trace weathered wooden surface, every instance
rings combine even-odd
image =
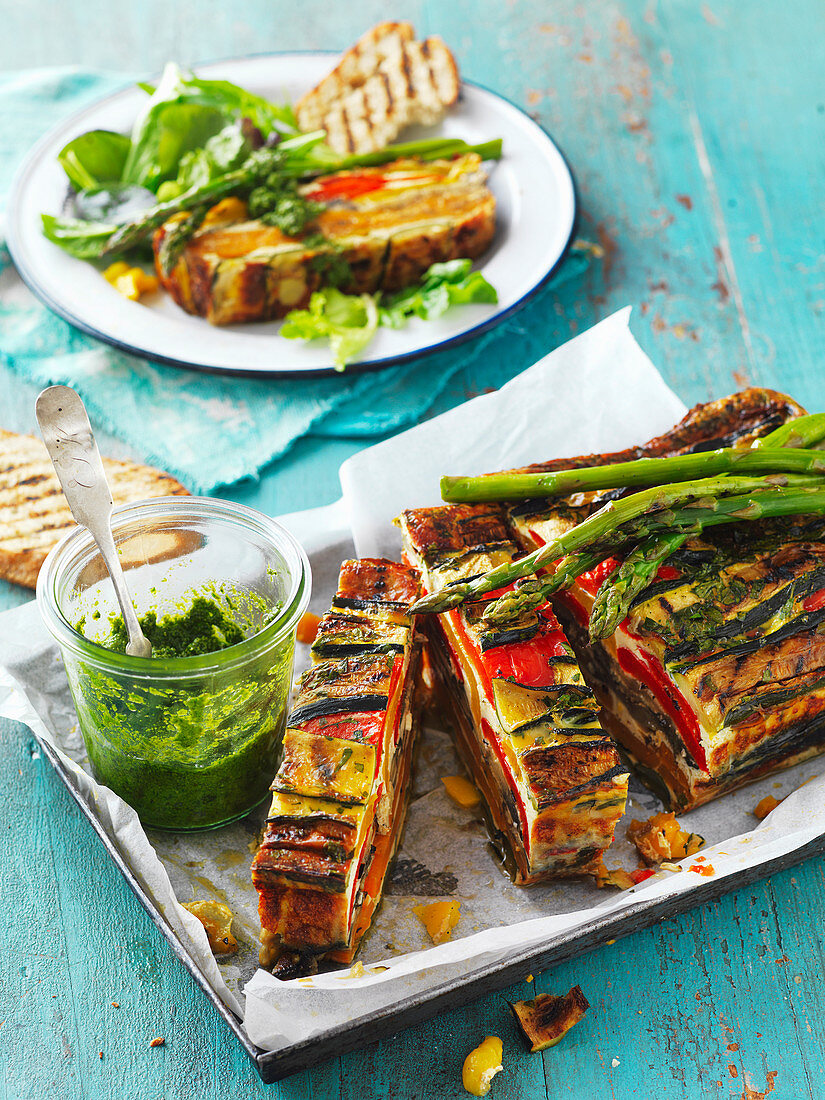
[[[582,280],[536,298],[512,328],[521,355],[539,355],[623,303],[636,304],[632,328],[673,387],[689,402],[721,394],[748,380],[780,386],[811,407],[825,408],[821,363],[825,342],[825,250],[821,209],[825,127],[821,48],[825,16],[818,0],[775,3],[699,2],[456,0],[449,6],[413,0],[402,6],[367,0],[351,5],[250,0],[241,7],[209,1],[115,5],[108,0],[69,0],[59,7],[35,0],[5,7],[0,67],[77,63],[124,70],[155,69],[170,57],[189,62],[270,49],[340,48],[378,18],[407,16],[425,33],[439,32],[456,48],[465,74],[525,106],[556,136],[576,170],[583,206],[581,234],[603,245],[605,261]],[[492,1097],[681,1098],[818,1098],[825,1095],[825,989],[821,978],[825,896],[820,859],[556,969],[552,972],[275,1086],[262,1086],[245,1056],[148,921],[25,729],[5,723],[0,731],[0,895],[5,933],[0,971],[0,1100],[61,1097],[70,1100],[255,1097],[308,1098],[459,1097],[463,1055],[488,1032],[505,1040],[505,1071],[494,1081]],[[226,494],[275,513],[321,503],[337,497],[337,464],[363,441],[309,439],[256,484]],[[518,1041],[504,1001],[579,983],[593,1009],[563,1043],[543,1056],[525,1054]],[[439,403],[443,408],[508,377],[509,363],[478,357],[470,344],[455,352],[464,365]],[[30,422],[30,392],[0,373],[0,424],[17,428]],[[2,607],[20,603],[29,594],[7,587],[0,592]]]

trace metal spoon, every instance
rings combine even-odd
[[[46,447],[74,518],[79,525],[87,529],[95,541],[111,578],[129,636],[126,653],[133,656],[150,658],[153,647],[141,630],[134,607],[130,599],[111,529],[113,500],[85,407],[79,395],[68,386],[52,386],[42,391],[37,398],[35,412]]]

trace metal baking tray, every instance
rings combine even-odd
[[[244,1032],[240,1021],[220,1000],[170,926],[141,885],[73,785],[70,774],[49,743],[33,733],[42,750],[148,914],[216,1011],[221,1015],[251,1059],[264,1083],[271,1083],[333,1057],[367,1045],[435,1015],[522,980],[526,971],[538,972],[603,945],[607,939],[618,939],[684,912],[825,852],[825,834],[780,856],[757,863],[720,878],[706,881],[675,897],[638,902],[617,915],[596,917],[578,930],[549,938],[544,944],[513,952],[505,961],[468,970],[460,978],[442,983],[423,994],[400,1001],[391,1012],[381,1011],[352,1023],[339,1026],[273,1053],[255,1046]]]

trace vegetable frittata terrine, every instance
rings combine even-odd
[[[716,527],[684,542],[632,603],[630,614],[607,638],[591,640],[586,632],[590,610],[601,583],[618,563],[615,557],[583,576],[555,600],[586,678],[603,707],[603,723],[636,761],[640,777],[677,808],[689,809],[773,771],[825,750],[825,519],[815,514]],[[746,445],[804,411],[789,398],[771,391],[752,389],[694,409],[672,431],[633,451],[540,464],[529,469],[544,471],[608,464],[637,458],[709,451],[721,446]],[[628,491],[605,491],[561,499],[533,500],[509,506],[510,522],[523,549],[532,550],[573,526],[602,505]]]
[[[312,292],[327,282],[334,263],[341,290],[356,293],[397,290],[416,282],[433,263],[480,256],[491,243],[495,229],[495,199],[487,186],[479,155],[472,153],[449,160],[398,160],[377,168],[361,168],[314,179],[300,189],[302,197],[325,206],[305,235],[288,236],[275,226],[245,218],[243,203],[226,204],[227,220],[207,225],[193,236],[168,276],[164,271],[160,256],[165,237],[177,222],[172,218],[154,236],[155,263],[162,283],[181,307],[216,324],[270,320],[285,316],[291,309],[307,307]]]
[[[409,567],[380,559],[344,562],[332,608],[321,621],[313,649],[313,665],[302,675],[296,705],[288,720],[283,759],[272,786],[273,798],[263,839],[252,866],[262,928],[262,964],[271,965],[281,959],[281,969],[305,970],[322,956],[338,962],[350,962],[379,902],[387,867],[400,837],[406,810],[413,744],[416,736],[420,692],[415,691],[421,653],[409,610],[419,591],[418,574]]]
[[[516,883],[526,885],[562,875],[594,873],[625,807],[628,773],[613,744],[599,725],[597,700],[583,680],[574,655],[550,607],[546,603],[499,630],[485,626],[482,616],[494,594],[423,621],[443,715],[452,727],[459,750],[486,803],[492,837]],[[435,593],[456,579],[476,575],[519,555],[508,529],[503,508],[496,505],[461,505],[405,511],[400,518],[406,556],[421,571],[424,588]]]

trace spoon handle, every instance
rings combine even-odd
[[[45,444],[73,516],[79,525],[86,528],[95,540],[111,578],[129,636],[126,652],[132,656],[151,656],[151,645],[142,633],[135,610],[130,600],[111,529],[113,500],[85,406],[77,393],[68,386],[52,386],[42,391],[36,401],[35,412]]]

